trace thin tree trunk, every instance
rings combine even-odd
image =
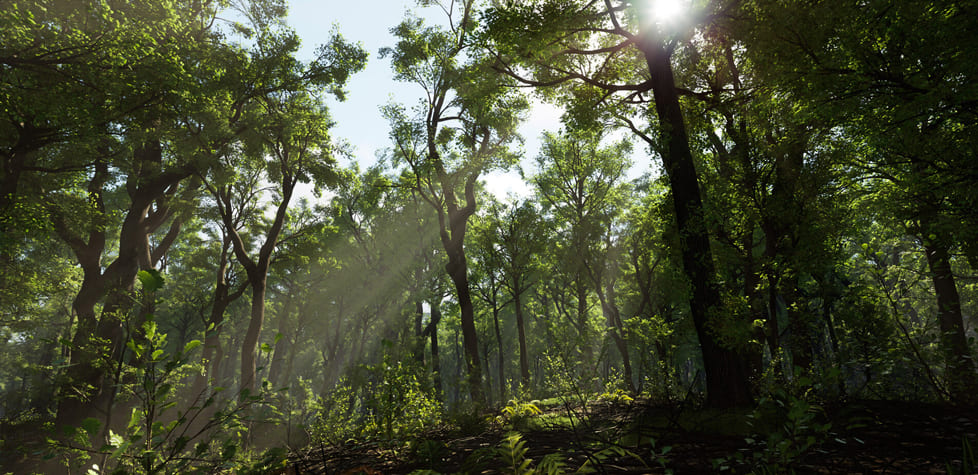
[[[497,342],[498,358],[499,398],[500,396],[499,402],[506,402],[506,387],[503,343],[499,321],[499,309],[494,302],[493,305],[493,314],[495,334]]]
[[[431,321],[430,344],[431,348],[433,384],[435,391],[436,398],[440,401],[444,401],[443,397],[441,370],[438,340],[438,325],[441,319],[440,302],[437,301],[438,298],[433,298],[430,302]]]
[[[522,292],[517,291],[513,294],[516,316],[516,320],[518,333],[520,360],[521,381],[525,389],[529,389],[530,381],[530,376],[527,351],[524,316],[521,298]],[[514,288],[519,288],[514,285]]]

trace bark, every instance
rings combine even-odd
[[[251,280],[252,298],[249,324],[241,348],[241,387],[242,391],[246,390],[253,394],[256,386],[259,339],[265,316],[265,301],[267,279],[264,275]]]
[[[620,310],[616,303],[616,294],[614,288],[614,282],[610,279],[604,283],[605,287],[603,290],[600,275],[596,276],[592,275],[595,280],[596,290],[609,331],[615,343],[617,349],[622,359],[622,363],[624,378],[631,393],[636,393],[627,340],[627,334],[620,316]]]
[[[441,370],[438,340],[438,325],[441,319],[440,303],[436,299],[432,299],[429,304],[431,308],[430,339],[432,362],[432,369],[433,383],[436,397],[439,401],[443,401],[443,396]]]
[[[211,187],[211,191],[215,196],[222,221],[231,241],[235,257],[244,268],[252,291],[251,309],[249,323],[241,349],[241,373],[240,388],[253,394],[255,390],[259,340],[265,317],[265,298],[267,283],[267,277],[273,252],[276,246],[288,213],[288,209],[298,178],[287,170],[282,169],[281,196],[274,218],[255,259],[249,256],[243,240],[238,231],[236,219],[232,206],[232,193],[230,187],[219,189]]]
[[[481,404],[485,401],[482,385],[481,363],[478,348],[478,340],[474,320],[475,320],[474,309],[467,276],[467,265],[464,250],[460,242],[447,249],[448,259],[446,269],[454,285],[460,309],[460,322],[467,375],[470,397],[474,403]]]
[[[948,390],[954,402],[964,404],[973,404],[978,401],[978,376],[967,341],[963,321],[960,298],[952,271],[950,257],[950,246],[939,238],[935,239],[928,237],[923,240],[925,252],[937,300],[939,324],[942,336],[941,341],[944,352],[947,371]],[[925,217],[921,220],[925,230],[932,229],[931,217]]]
[[[585,373],[593,370],[593,354],[590,340],[589,329],[587,297],[587,288],[584,277],[582,272],[578,272],[575,278],[576,314],[576,325],[578,332],[578,344],[580,348],[582,356],[582,369]]]
[[[416,300],[415,303],[414,328],[415,338],[415,346],[414,355],[415,359],[420,365],[424,365],[424,348],[425,344],[423,332],[423,302],[420,300]]]
[[[151,266],[154,262],[148,237],[172,216],[168,203],[177,190],[178,184],[192,173],[189,169],[176,168],[168,171],[158,171],[162,159],[162,148],[159,142],[150,142],[134,151],[135,170],[127,177],[126,190],[130,200],[120,231],[116,258],[102,272],[101,261],[106,241],[101,222],[93,223],[86,240],[77,237],[57,210],[52,210],[56,231],[71,247],[83,269],[84,280],[73,304],[79,323],[72,345],[71,364],[67,372],[69,383],[58,409],[57,424],[77,425],[81,419],[100,414],[108,416],[114,394],[106,379],[106,363],[119,364],[123,359],[127,331],[139,338],[142,323],[138,318],[129,322],[125,315],[131,307],[135,278],[141,267]],[[103,187],[108,177],[108,163],[99,159],[89,186],[89,194],[101,214],[105,211],[102,199]],[[101,316],[96,316],[95,306],[104,299]],[[161,256],[173,238],[162,241]]]
[[[219,366],[223,357],[223,349],[221,345],[221,334],[223,329],[224,319],[227,308],[247,290],[247,285],[243,284],[232,292],[227,279],[227,269],[229,265],[229,252],[231,244],[229,235],[225,232],[223,238],[222,249],[216,274],[216,281],[213,300],[210,315],[205,325],[205,336],[201,359],[205,371],[196,377],[191,392],[191,396],[202,401],[207,399],[207,394],[208,383],[215,381],[217,386],[224,386],[219,381]]]
[[[719,287],[695,168],[670,62],[670,55],[661,40],[649,32],[640,46],[646,58],[662,142],[666,146],[661,157],[670,185],[680,237],[683,268],[692,288],[690,308],[703,356],[707,390],[707,405],[718,408],[749,405],[753,401],[749,380],[749,370],[744,357],[731,349],[722,347],[717,340],[711,327],[717,311],[721,306]]]

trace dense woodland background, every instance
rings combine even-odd
[[[45,463],[73,470],[157,472],[261,469],[284,463],[281,449],[356,440],[405,440],[422,430],[504,407],[504,417],[534,414],[537,400],[555,397],[689,401],[714,409],[750,407],[776,396],[789,403],[875,399],[963,405],[978,403],[975,335],[978,285],[978,4],[970,1],[853,1],[695,0],[682,20],[657,19],[641,2],[546,0],[421,2],[442,7],[440,22],[409,16],[392,29],[399,41],[378,53],[393,64],[392,79],[417,86],[418,98],[395,98],[385,109],[391,139],[382,160],[367,168],[332,134],[325,96],[340,98],[370,55],[337,32],[312,63],[296,60],[299,38],[282,20],[288,5],[280,0],[0,1],[0,415],[5,463]],[[532,95],[563,108],[563,128],[544,134],[539,156],[524,156],[520,132]],[[479,179],[490,171],[519,167],[533,191],[528,199],[486,194]],[[637,180],[625,178],[635,152],[652,155],[655,166]]]

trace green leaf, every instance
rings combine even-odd
[[[101,426],[101,422],[97,419],[91,417],[84,419],[81,423],[81,428],[90,435],[96,435],[99,430]]]
[[[183,354],[186,354],[198,347],[203,343],[199,340],[190,340],[185,346],[183,350]]]
[[[149,292],[154,292],[163,287],[164,279],[160,272],[154,269],[140,270],[137,276],[143,287],[144,291]]]

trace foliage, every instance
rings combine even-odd
[[[529,427],[528,420],[533,417],[543,413],[537,405],[538,401],[522,402],[512,398],[500,411],[500,415],[496,417],[496,422],[508,425],[513,430],[518,432],[526,430]]]
[[[430,391],[418,379],[412,367],[401,361],[396,361],[388,351],[382,361],[374,365],[362,365],[357,368],[329,394],[318,403],[321,409],[320,418],[312,428],[312,438],[329,443],[339,443],[351,439],[375,439],[392,444],[409,440],[429,428],[442,422],[442,406],[431,396]]]

